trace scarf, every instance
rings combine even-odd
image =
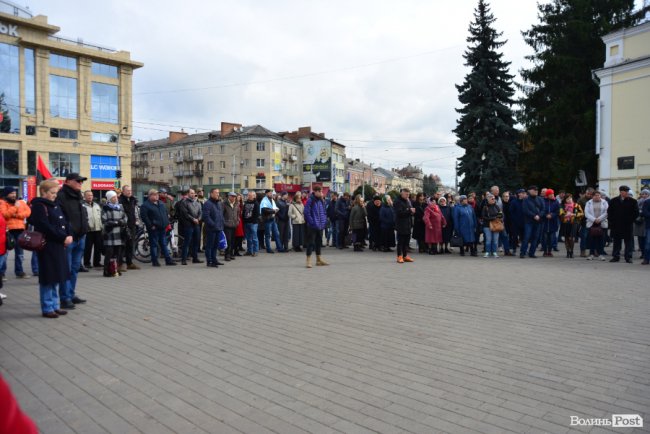
[[[122,208],[121,204],[117,203],[115,204],[109,201],[110,202],[107,202],[108,207],[112,209],[112,210],[121,211],[122,209]]]

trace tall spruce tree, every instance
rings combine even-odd
[[[605,54],[604,46],[601,37],[605,34],[632,23],[633,0],[555,0],[538,6],[540,24],[534,24],[530,30],[522,32],[526,43],[533,48],[534,54],[526,57],[532,62],[531,68],[520,71],[524,82],[520,87],[524,94],[518,119],[525,126],[524,140],[531,150],[520,157],[520,172],[526,181],[564,189],[573,189],[578,170],[585,170],[589,182],[594,182],[597,175],[597,159],[594,151],[595,137],[595,110],[600,88],[592,79],[591,70],[604,66]]]
[[[459,93],[459,100],[463,105],[457,112],[461,115],[453,132],[457,135],[457,145],[465,150],[465,154],[459,158],[457,169],[459,176],[464,176],[459,185],[461,192],[476,191],[487,191],[491,185],[513,187],[519,184],[519,176],[516,167],[519,151],[517,143],[518,133],[514,126],[514,118],[512,109],[514,89],[513,76],[509,74],[509,62],[503,61],[503,54],[496,51],[507,42],[498,40],[503,35],[492,26],[496,20],[492,14],[488,2],[480,0],[474,14],[474,20],[469,27],[468,48],[464,54],[465,65],[471,69],[466,76],[463,84],[456,86]]]

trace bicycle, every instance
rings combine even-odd
[[[143,224],[137,227],[136,231],[133,256],[137,261],[144,263],[151,263],[151,254],[150,243],[147,232]],[[172,223],[171,230],[167,231],[166,236],[166,240],[168,248],[172,257],[176,258],[180,257],[180,251],[183,241],[183,237],[175,233]],[[161,250],[160,255],[164,254]]]

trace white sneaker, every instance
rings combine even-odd
[[[7,297],[8,296],[2,293],[0,293],[0,299],[6,299]]]
[[[489,258],[490,257],[490,253],[488,253],[486,252],[483,257],[485,258]]]
[[[504,247],[501,247],[497,250],[502,253],[504,251],[503,248]]]
[[[497,258],[501,257],[497,254],[495,253],[494,253],[493,252],[492,257]]]
[[[592,261],[594,258],[594,256],[593,255],[589,255],[587,258],[588,261]]]
[[[606,261],[607,260],[605,256],[602,255],[598,258],[602,261]]]

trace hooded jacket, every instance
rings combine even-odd
[[[82,193],[64,184],[57,194],[56,203],[61,209],[65,217],[71,228],[73,238],[77,240],[88,232],[88,218],[85,209],[82,204]]]

